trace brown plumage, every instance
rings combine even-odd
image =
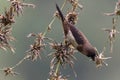
[[[96,50],[90,43],[84,34],[72,24],[71,24],[67,21],[66,20],[61,11],[57,4],[56,3],[56,7],[60,17],[62,21],[64,33],[66,39],[70,42],[72,46],[78,50],[80,52],[88,57],[90,57],[94,62],[95,60],[95,59],[98,55]]]

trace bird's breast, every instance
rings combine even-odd
[[[69,41],[74,48],[77,48],[78,46],[78,44],[75,39],[71,31],[69,29],[67,36],[66,34],[67,40],[68,41]]]

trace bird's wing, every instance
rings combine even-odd
[[[71,32],[72,32],[72,34],[74,37],[76,41],[79,45],[82,45],[86,43],[84,42],[88,42],[88,40],[83,33],[74,26],[75,25],[69,24]]]

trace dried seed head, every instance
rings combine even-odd
[[[67,62],[72,68],[74,61],[73,63],[73,59],[76,59],[73,54],[74,54],[74,49],[73,49],[68,46],[61,43],[62,44],[56,43],[50,43],[50,45],[52,48],[53,49],[56,51],[51,54],[49,54],[53,56],[53,57],[51,61],[51,69],[53,69],[55,65],[56,65],[59,61],[61,65],[65,65]]]
[[[50,78],[47,80],[69,80],[67,78],[70,76],[64,76],[59,73],[57,74],[56,75],[55,71],[52,71],[48,74],[50,74]]]
[[[15,38],[11,36],[11,30],[12,28],[8,26],[1,26],[0,29],[0,48],[1,48],[6,51],[8,47],[13,53],[15,52],[13,47],[10,45],[10,41],[16,40],[14,39]]]
[[[104,57],[104,54],[103,56],[105,49],[104,47],[104,49],[99,55],[99,53],[96,48],[95,48],[97,52],[97,54],[98,54],[95,58],[96,67],[101,67],[104,63],[107,67],[109,65],[103,60],[106,60],[111,58],[113,57]]]
[[[13,68],[8,67],[4,69],[1,69],[4,71],[5,75],[6,76],[10,75],[14,76],[18,74],[20,73],[18,73],[13,71]]]
[[[73,8],[72,11],[74,11],[78,8],[83,9],[83,5],[80,4],[78,0],[67,0],[72,4]]]
[[[5,9],[5,14],[4,15],[0,15],[0,24],[3,26],[12,25],[10,24],[15,23],[14,17],[11,12],[12,11],[6,11]]]
[[[40,53],[41,53],[41,49],[42,51],[45,46],[44,41],[44,35],[43,37],[42,33],[37,34],[31,33],[27,36],[29,37],[34,36],[36,37],[35,40],[34,44],[30,45],[30,48],[27,52],[29,56],[30,54],[29,58],[33,60],[31,61],[37,60],[38,57],[41,58]]]
[[[78,13],[71,11],[73,12],[69,12],[66,16],[67,17],[65,17],[68,22],[74,25],[75,24],[77,23],[78,19]]]
[[[20,16],[18,15],[23,13],[23,9],[25,6],[30,7],[36,8],[35,7],[35,5],[33,4],[23,3],[22,1],[18,0],[8,0],[11,2],[11,6],[13,10],[13,12],[17,14],[18,16]]]

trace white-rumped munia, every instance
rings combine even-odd
[[[68,42],[70,42],[71,45],[81,53],[84,55],[86,55],[86,56],[91,58],[92,60],[96,62],[97,66],[101,66],[102,64],[103,62],[104,64],[103,60],[106,59],[110,58],[109,57],[107,58],[103,58],[103,55],[102,54],[98,54],[98,53],[95,47],[92,46],[84,34],[72,24],[67,21],[61,11],[58,5],[56,3],[56,6],[57,10],[62,22],[64,32],[65,38]]]

